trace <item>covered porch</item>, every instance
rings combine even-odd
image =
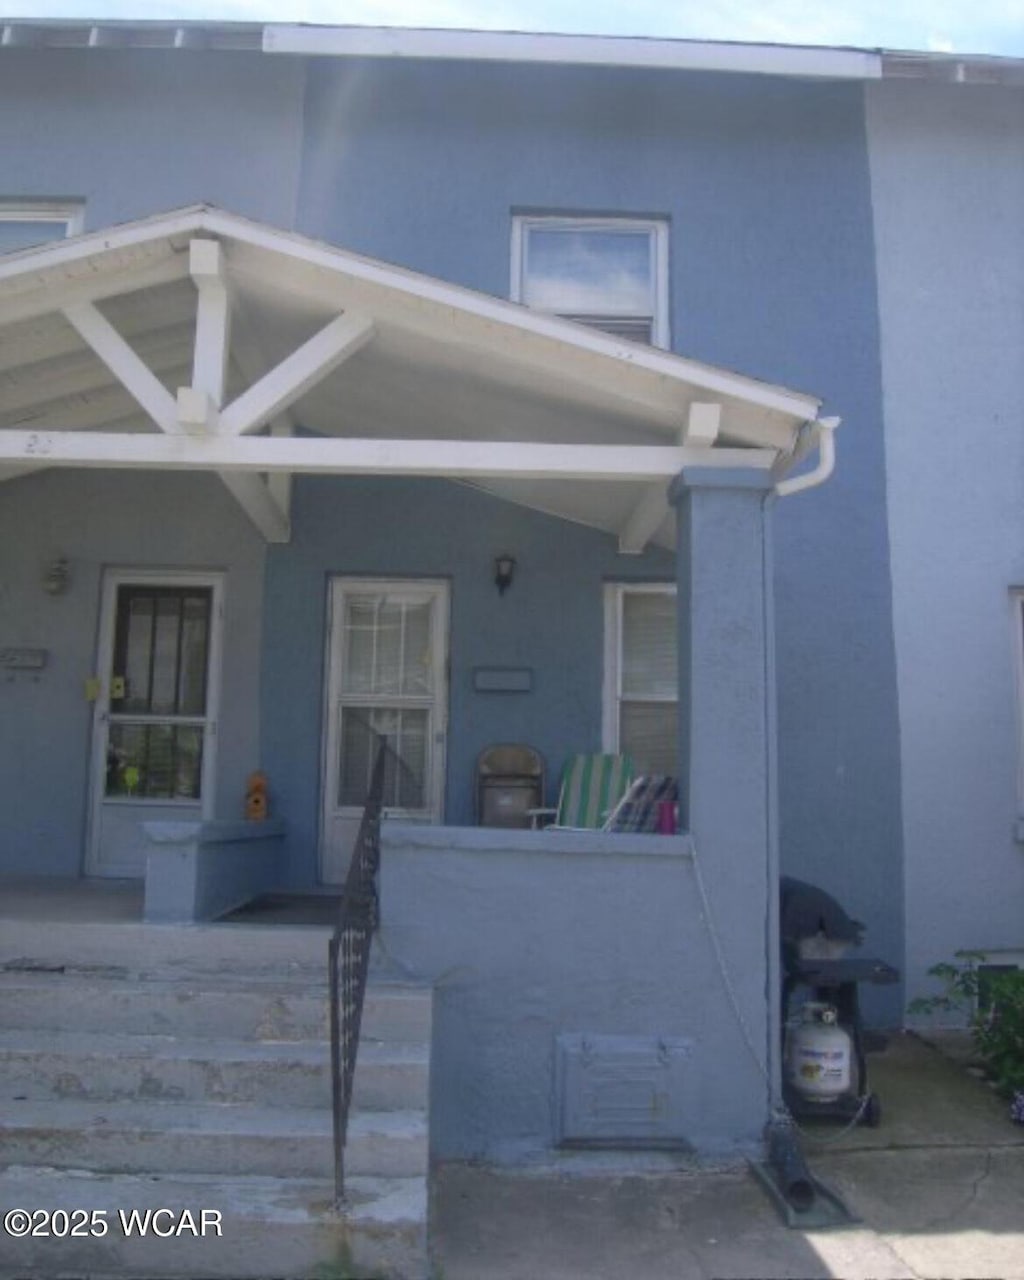
[[[0,259],[0,541],[8,608],[0,621],[9,707],[3,730],[10,759],[1,872],[141,876],[153,903],[170,854],[147,845],[142,824],[163,824],[164,845],[180,850],[261,841],[240,823],[247,776],[262,768],[270,780],[273,855],[262,888],[308,892],[340,880],[355,796],[344,788],[361,745],[345,709],[419,717],[415,794],[384,825],[383,943],[409,968],[439,983],[465,963],[477,974],[440,1003],[453,1154],[488,1150],[558,1126],[540,1081],[553,1078],[557,1036],[594,1034],[669,1043],[688,1112],[708,1117],[697,1145],[751,1141],[766,1117],[775,1069],[776,833],[770,510],[774,499],[827,478],[834,426],[813,398],[615,338],[206,208],[194,208]],[[674,838],[489,831],[472,826],[475,759],[493,741],[527,741],[547,758],[550,800],[572,751],[611,749],[604,642],[607,590],[624,584],[675,588],[678,667],[676,759],[685,832]],[[404,617],[420,608],[432,673],[407,700],[352,692],[337,644],[351,626],[349,601],[399,597]],[[132,612],[175,618],[176,635],[202,634],[206,677],[189,683],[179,660],[174,706],[132,705]],[[490,1129],[511,1064],[503,1006],[531,1024],[526,1110]],[[173,743],[174,768],[160,772],[133,753],[155,738]],[[497,593],[492,568],[500,554],[517,560],[516,582]],[[481,1101],[464,1126],[454,1114],[472,1079]],[[517,672],[516,688],[488,688],[481,671]],[[531,947],[543,967],[524,983],[516,956]],[[510,932],[489,929],[486,914],[504,904]]]

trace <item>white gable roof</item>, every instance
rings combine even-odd
[[[218,286],[229,300],[231,319],[224,411],[207,432],[242,431],[235,445],[219,439],[216,468],[349,471],[389,468],[380,449],[360,453],[348,445],[308,450],[249,439],[291,416],[291,424],[328,439],[396,444],[389,453],[439,459],[438,467],[418,472],[471,479],[511,498],[620,533],[644,495],[644,485],[671,472],[680,456],[655,457],[651,449],[714,448],[723,465],[756,464],[782,474],[803,448],[819,408],[818,399],[672,354],[616,339],[572,323],[205,206],[197,206],[0,257],[0,467],[39,465],[39,456],[18,451],[27,431],[52,436],[47,465],[144,465],[148,448],[153,465],[198,465],[203,456],[180,443],[170,461],[166,444],[127,442],[127,436],[180,430],[173,402],[179,388],[194,388],[211,315],[198,337],[195,242],[217,245]],[[440,443],[515,444],[518,450],[446,451]],[[619,448],[620,455],[554,455],[553,447]],[[668,541],[671,527],[663,521],[650,534]],[[97,456],[91,437],[100,431],[108,441]],[[297,372],[295,351],[308,353]]]

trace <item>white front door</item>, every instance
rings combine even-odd
[[[145,874],[145,846],[141,823],[153,819],[193,821],[212,816],[222,605],[221,575],[170,572],[110,571],[105,577],[102,596],[92,748],[90,821],[85,870],[92,875],[137,877]]]
[[[434,581],[375,581],[338,578],[330,584],[322,794],[321,877],[325,883],[341,883],[345,878],[369,783],[378,736],[384,738],[392,753],[386,773],[384,804],[387,812],[404,819],[439,822],[443,812],[447,694],[448,591],[446,583]]]

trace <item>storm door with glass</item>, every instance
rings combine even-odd
[[[321,864],[322,879],[329,884],[343,881],[368,789],[378,742],[383,738],[389,749],[383,805],[390,814],[409,820],[440,821],[442,815],[447,694],[446,683],[448,592],[444,582],[372,582],[356,579],[337,579],[331,585],[329,615]]]
[[[96,875],[143,875],[146,846],[139,825],[150,819],[188,820],[209,816],[212,793],[213,740],[216,730],[214,676],[220,612],[219,579],[169,574],[141,580],[114,573],[106,582],[100,643],[99,683],[93,753],[93,801],[89,869]]]

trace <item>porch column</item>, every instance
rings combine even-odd
[[[707,1134],[742,1143],[759,1140],[780,1090],[776,738],[772,567],[769,528],[772,480],[762,470],[685,467],[672,484],[669,497],[677,512],[679,696],[679,748],[682,813],[696,850],[694,889],[704,933],[693,944],[709,951],[715,975],[698,1035],[702,1103]]]

